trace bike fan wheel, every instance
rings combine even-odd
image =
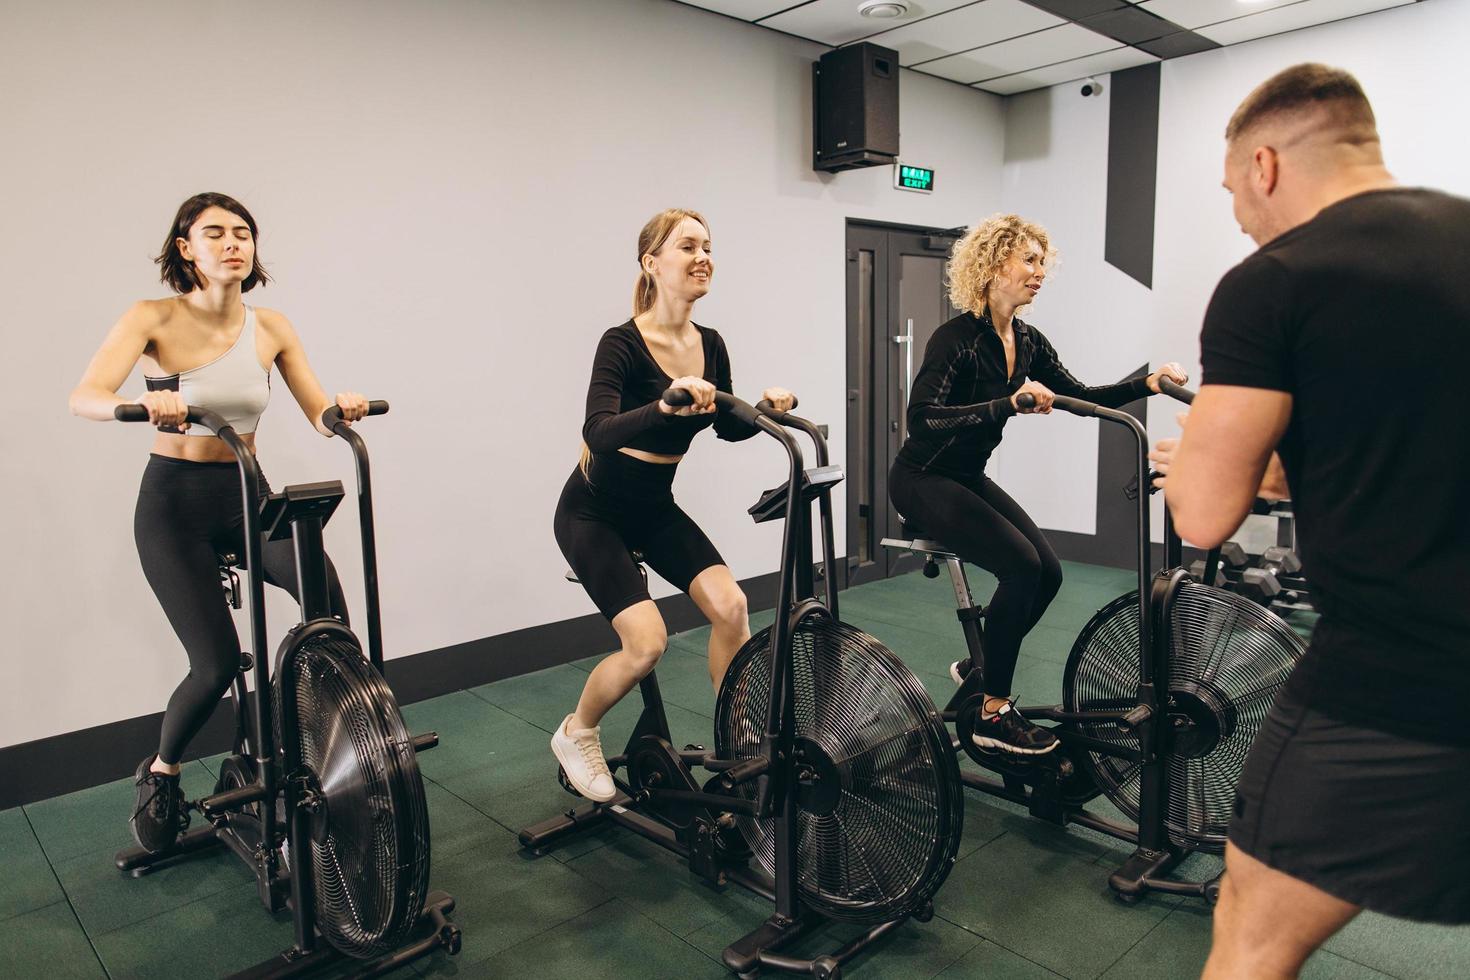
[[[1237,594],[1185,580],[1173,595],[1170,622],[1162,624],[1168,639],[1168,697],[1163,744],[1167,777],[1166,824],[1168,836],[1179,847],[1222,853],[1237,784],[1249,749],[1277,693],[1306,649],[1298,635],[1274,614]],[[1062,693],[1068,711],[1124,710],[1136,704],[1138,678],[1138,595],[1136,591],[1117,598],[1100,610],[1079,634],[1066,665]],[[1141,764],[1089,751],[1084,756],[1099,786],[1119,809],[1136,821],[1140,814]],[[1080,722],[1080,733],[1123,746],[1136,747],[1138,739],[1109,722]]]
[[[429,874],[429,829],[425,794],[413,747],[393,694],[346,631],[312,634],[290,656],[299,659],[295,692],[302,766],[319,803],[313,811],[311,838],[301,843],[303,862],[315,877],[317,929],[337,950],[359,959],[375,958],[401,946],[423,909]]]
[[[955,862],[962,827],[963,799],[957,764],[946,727],[921,684],[898,658],[873,637],[830,618],[823,610],[804,617],[795,628],[793,647],[794,744],[797,757],[795,860],[802,901],[828,917],[867,923],[893,920],[914,913],[932,898]],[[716,709],[716,747],[721,758],[746,759],[760,754],[772,686],[773,654],[770,628],[752,637],[737,654],[724,678]],[[739,817],[738,824],[758,863],[774,875],[777,820]],[[736,785],[734,795],[755,799],[755,780]]]

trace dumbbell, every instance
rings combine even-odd
[[[1260,605],[1269,606],[1282,591],[1282,586],[1273,572],[1264,568],[1253,567],[1242,570],[1238,579],[1229,586],[1234,591],[1249,598]]]
[[[1233,572],[1246,566],[1248,562],[1248,556],[1243,547],[1238,542],[1230,540],[1220,546],[1213,583],[1225,588],[1229,583],[1225,580],[1234,578]],[[1206,562],[1203,558],[1192,563],[1189,567],[1190,574],[1197,581],[1205,581]]]
[[[1262,553],[1259,567],[1268,571],[1278,578],[1299,573],[1302,567],[1300,559],[1291,549],[1281,546],[1272,546]]]

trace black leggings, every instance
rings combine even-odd
[[[205,724],[240,669],[240,643],[218,579],[218,554],[231,553],[244,557],[243,518],[239,470],[235,463],[197,463],[152,455],[144,473],[135,514],[135,539],[144,573],[188,656],[190,671],[171,696],[164,717],[158,753],[163,763],[178,764],[189,741]],[[298,596],[293,545],[289,539],[262,543],[262,564],[265,580]],[[331,608],[346,621],[346,602],[331,559],[326,560]],[[262,474],[260,493],[262,499],[270,490]],[[269,656],[269,651],[254,651],[255,656]]]
[[[890,495],[896,509],[923,534],[948,546],[962,559],[992,572],[999,580],[986,614],[983,670],[985,693],[996,696],[1009,696],[1021,642],[1039,620],[1060,588],[1062,577],[1060,563],[1041,531],[1018,504],[990,479],[982,475],[973,486],[920,469],[899,458],[890,473]]]

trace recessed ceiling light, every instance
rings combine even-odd
[[[858,11],[861,16],[878,19],[891,19],[901,17],[908,12],[908,5],[907,0],[864,0],[858,7]]]

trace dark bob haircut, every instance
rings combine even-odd
[[[191,292],[204,284],[193,263],[184,259],[177,245],[177,238],[187,239],[192,227],[204,211],[211,207],[219,207],[243,219],[249,228],[253,239],[258,240],[258,229],[255,219],[238,201],[224,194],[210,192],[197,194],[188,199],[179,207],[161,251],[154,261],[161,266],[160,279],[177,293],[184,294]],[[250,274],[242,283],[242,291],[248,292],[257,285],[272,281],[260,261],[257,247]]]

